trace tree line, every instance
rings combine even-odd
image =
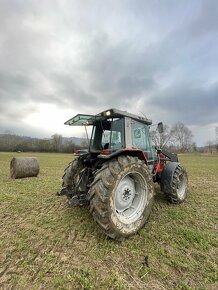
[[[218,126],[216,127],[215,128],[216,141],[210,140],[207,141],[206,144],[207,151],[212,154],[214,152],[218,152]]]
[[[2,134],[0,137],[0,151],[4,152],[19,152],[17,151],[28,152],[30,151],[35,152],[59,152],[72,153],[79,149],[88,148],[88,141],[84,138],[80,145],[76,145],[72,140],[64,138],[60,134],[56,134],[52,135],[50,139],[39,139],[27,137],[24,137],[12,134]],[[207,142],[205,147],[201,148],[198,148],[196,143],[193,140],[193,136],[192,132],[184,123],[179,122],[170,127],[164,124],[164,131],[160,134],[157,129],[151,131],[151,137],[153,142],[155,146],[162,147],[166,148],[172,152],[181,152],[206,151],[211,153],[214,152],[218,152],[218,127],[215,128],[216,140],[215,142],[209,141]]]
[[[58,152],[73,153],[77,149],[87,148],[87,144],[86,141],[82,141],[81,145],[77,145],[72,142],[72,140],[66,140],[66,139],[61,136],[63,135],[55,134],[50,137],[52,138],[46,139],[40,139],[20,136],[12,134],[3,134],[1,135],[0,136],[0,151],[5,152],[20,152],[18,151],[25,152]]]
[[[159,134],[157,130],[158,129],[151,131],[151,136],[154,144],[159,147],[164,147],[171,151],[172,152],[182,152],[180,153],[189,152],[194,152],[198,151],[200,152],[217,153],[218,151],[218,127],[215,128],[215,130],[216,140],[211,141],[207,141],[203,147],[197,147],[197,146],[196,142],[193,142],[193,136],[192,132],[187,126],[180,122],[179,122],[170,127],[164,124],[164,129],[163,133]]]

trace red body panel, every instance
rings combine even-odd
[[[159,153],[158,156],[158,160],[155,162],[154,166],[154,170],[153,170],[155,174],[157,173],[161,173],[163,170],[165,165],[165,161],[164,161],[160,159],[165,158],[165,155],[161,153]]]

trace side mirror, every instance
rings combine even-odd
[[[164,132],[164,130],[163,123],[161,122],[160,123],[159,122],[157,127],[158,131],[160,134]]]

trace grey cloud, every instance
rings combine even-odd
[[[218,2],[213,0],[210,0],[206,1],[202,1],[202,5],[200,7],[200,11],[198,15],[193,21],[190,26],[188,30],[188,32],[191,36],[192,37],[199,37],[201,38],[215,33],[216,35],[218,32],[218,12],[217,14],[218,8]]]
[[[8,99],[8,97],[12,98],[17,99],[17,98],[19,94],[24,92],[27,90],[31,90],[31,88],[33,85],[33,81],[26,75],[21,74],[16,72],[15,73],[11,72],[0,72],[0,100],[3,100],[3,98]]]
[[[140,50],[136,53],[134,46],[131,42],[127,41],[117,43],[112,45],[106,36],[104,38],[100,35],[90,42],[89,50],[90,50],[89,56],[84,66],[84,71],[88,74],[91,81],[90,90],[102,95],[103,94],[105,99],[111,100],[112,97],[114,100],[120,97],[131,98],[137,97],[142,93],[155,87],[155,82],[153,75],[156,64],[156,60],[152,65],[150,58],[151,51],[147,50],[147,54]]]
[[[175,84],[159,92],[154,98],[149,101],[150,104],[154,106],[157,104],[162,107],[162,109],[169,112],[167,118],[170,123],[174,120],[179,120],[187,124],[192,125],[207,125],[211,123],[216,123],[218,120],[217,114],[218,110],[218,82],[211,87],[207,88],[203,87],[196,87],[195,84],[185,83]]]
[[[95,1],[44,1],[40,4],[36,1],[30,1],[26,2],[17,0],[9,1],[1,1],[0,22],[0,97],[1,127],[6,126],[8,120],[13,116],[15,121],[21,121],[30,112],[37,111],[37,105],[41,103],[48,103],[57,105],[62,109],[75,108],[83,112],[97,112],[108,107],[117,107],[131,110],[130,106],[140,100],[141,110],[156,118],[164,109],[168,114],[167,122],[171,123],[181,120],[187,121],[190,125],[217,122],[216,114],[217,108],[217,86],[207,85],[216,81],[218,62],[218,47],[217,34],[218,28],[217,1],[203,1],[193,0],[187,3],[175,1],[128,1],[122,2],[110,1],[100,4]]]

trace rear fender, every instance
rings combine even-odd
[[[124,155],[128,155],[133,157],[137,157],[141,160],[143,160],[148,166],[148,158],[144,152],[144,151],[137,149],[128,148],[124,149],[118,150],[114,152],[109,155],[101,155],[103,154],[98,155],[98,158],[101,158],[107,160],[107,161],[113,159],[111,158],[116,158],[116,157]]]

